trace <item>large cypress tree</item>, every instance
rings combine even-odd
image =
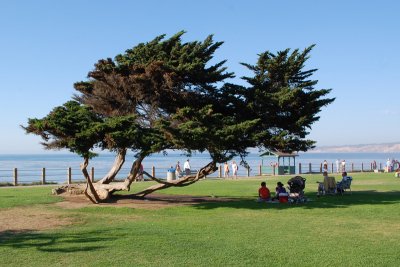
[[[211,35],[201,42],[197,41],[185,43],[180,40],[184,32],[180,32],[168,39],[163,35],[147,43],[142,43],[111,59],[99,60],[88,74],[89,80],[75,83],[75,88],[79,93],[73,97],[80,103],[80,107],[91,111],[100,121],[90,125],[91,131],[97,133],[91,144],[117,152],[116,159],[108,174],[93,186],[93,195],[100,191],[99,200],[107,198],[109,194],[117,190],[129,189],[137,174],[142,160],[150,154],[172,149],[184,150],[190,155],[193,151],[210,152],[210,163],[200,169],[196,175],[189,175],[177,181],[169,182],[147,175],[159,183],[137,194],[142,196],[158,190],[173,186],[186,186],[217,170],[216,164],[237,156],[246,157],[248,147],[255,147],[293,151],[305,151],[314,145],[314,141],[305,139],[313,123],[319,119],[317,115],[322,107],[330,103],[335,99],[323,98],[331,91],[327,89],[314,90],[317,81],[309,79],[315,70],[303,70],[313,45],[302,52],[295,50],[291,53],[289,49],[274,54],[268,51],[259,55],[257,65],[242,64],[254,72],[254,76],[242,78],[249,83],[249,87],[235,85],[225,81],[235,76],[224,68],[225,61],[209,64],[216,50],[221,46],[223,42],[214,42]],[[128,149],[135,151],[135,159],[130,173],[122,184],[108,184],[113,180],[125,161],[125,156]],[[71,123],[70,127],[77,131],[69,133],[72,140],[81,134],[82,129]],[[46,128],[40,128],[40,131],[26,131],[42,135]],[[34,124],[33,120],[29,120],[27,129]],[[68,144],[62,144],[67,148],[72,149]]]

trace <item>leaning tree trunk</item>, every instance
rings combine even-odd
[[[159,183],[155,185],[151,186],[144,190],[134,194],[136,196],[143,197],[149,194],[159,190],[165,189],[171,187],[182,187],[187,186],[196,182],[208,175],[209,175],[215,172],[219,168],[216,166],[216,162],[212,161],[197,172],[196,175],[187,175],[182,178],[181,179],[170,182],[161,180],[152,176],[146,172],[143,172],[153,180]]]
[[[93,184],[87,171],[88,159],[85,159],[84,163],[81,164],[81,169],[84,176],[87,181],[86,185],[76,184],[62,186],[52,190],[54,195],[61,194],[67,192],[70,194],[84,194],[94,203],[98,203],[107,199],[113,192],[126,190],[129,191],[131,183],[135,180],[138,174],[140,167],[141,163],[145,156],[141,156],[133,162],[130,173],[124,182],[115,182],[111,183],[115,176],[118,172],[117,169],[122,167],[122,163],[125,159],[126,150],[120,152],[115,161],[113,167],[114,170],[110,170],[106,177],[96,183]],[[121,166],[118,167],[119,163]]]
[[[100,182],[93,184],[87,171],[88,159],[85,159],[84,163],[81,165],[81,169],[87,181],[86,187],[83,191],[81,185],[70,185],[61,187],[53,190],[53,194],[59,194],[65,192],[71,192],[75,189],[75,193],[83,192],[93,203],[98,203],[106,199],[114,192],[124,190],[130,190],[130,187],[133,181],[135,181],[138,175],[142,161],[145,157],[145,155],[140,155],[133,163],[129,174],[125,181],[123,182],[104,184],[100,183]],[[153,192],[171,187],[182,187],[187,186],[196,182],[208,175],[214,173],[218,168],[215,161],[213,161],[200,169],[196,174],[184,176],[183,178],[170,182],[162,180],[152,176],[146,172],[143,173],[159,184],[151,186],[144,190],[134,194],[134,196],[143,197]]]
[[[87,181],[85,191],[84,189],[84,193],[89,200],[96,204],[100,202],[100,200],[99,196],[94,187],[88,172],[87,169],[87,167],[89,163],[89,159],[86,157],[85,156],[84,161],[80,166],[82,172]],[[89,193],[88,191],[89,188]]]
[[[122,167],[125,161],[126,154],[127,150],[126,148],[119,150],[116,157],[114,163],[112,167],[109,171],[101,180],[96,183],[100,184],[108,184],[113,181],[118,173]]]
[[[125,186],[130,190],[130,187],[133,181],[135,181],[137,177],[139,174],[140,167],[142,163],[143,159],[147,156],[141,154],[134,162],[131,167],[131,169],[128,176],[127,177],[124,182]]]

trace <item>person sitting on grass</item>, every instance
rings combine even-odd
[[[275,197],[271,200],[279,200],[279,194],[283,193],[287,193],[285,188],[284,187],[283,183],[279,182],[277,182],[277,186],[275,190]]]
[[[258,201],[259,202],[264,202],[269,201],[271,200],[270,195],[270,191],[266,186],[266,182],[262,182],[261,185],[261,186],[258,191],[259,196]]]

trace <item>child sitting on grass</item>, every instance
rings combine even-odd
[[[270,195],[270,191],[266,186],[266,182],[262,182],[261,185],[261,186],[258,191],[259,196],[258,201],[259,202],[264,202],[269,201],[271,200]]]
[[[287,193],[285,188],[284,187],[283,183],[279,182],[277,182],[277,186],[275,190],[275,197],[271,199],[274,200],[279,200],[279,195],[283,193]]]

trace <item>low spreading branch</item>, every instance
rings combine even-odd
[[[214,172],[218,169],[216,166],[216,162],[213,161],[208,164],[200,169],[196,174],[197,175],[188,175],[178,180],[172,181],[171,182],[162,180],[153,176],[146,172],[142,172],[145,174],[152,180],[157,182],[158,184],[151,186],[144,190],[134,194],[136,196],[143,197],[149,194],[159,190],[165,189],[171,187],[182,187],[190,185],[198,181],[208,175],[213,173]]]

